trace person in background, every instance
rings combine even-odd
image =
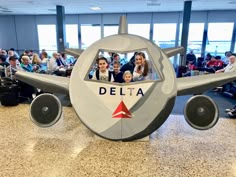
[[[13,78],[14,76],[17,70],[18,71],[22,71],[22,69],[18,63],[18,58],[16,56],[12,56],[9,58],[9,62],[10,64],[7,68],[7,76],[9,76],[13,75]]]
[[[35,72],[44,73],[45,73],[47,69],[45,65],[43,63],[42,65],[42,60],[40,59],[38,54],[36,53],[34,53],[32,57],[32,64]]]
[[[193,54],[193,50],[189,50],[191,51],[186,55],[186,65],[191,64],[191,65],[195,65],[196,63],[196,57],[194,53]]]
[[[135,52],[134,54],[129,61],[129,62],[123,65],[120,70],[122,72],[126,72],[124,71],[128,70],[132,73],[133,73],[135,66],[135,57],[138,52]]]
[[[31,63],[30,64],[30,60],[28,56],[22,56],[21,62],[22,60],[21,67],[24,71],[30,72],[34,72],[34,69]]]
[[[236,70],[236,57],[233,55],[232,54],[229,58],[229,62],[227,66],[221,69],[216,71],[216,73],[225,72],[235,72]]]
[[[225,53],[225,57],[222,58],[223,63],[224,61],[225,67],[229,62],[229,58],[232,54],[232,52],[230,51],[226,51]]]
[[[50,71],[54,71],[58,69],[59,69],[57,62],[56,62],[59,56],[57,52],[54,52],[52,55],[52,56],[49,61],[48,70]]]

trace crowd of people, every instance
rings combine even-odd
[[[25,50],[22,55],[20,55],[12,48],[7,51],[2,49],[0,49],[0,64],[1,68],[6,68],[3,73],[2,71],[0,75],[4,75],[8,76],[12,74],[13,75],[18,70],[27,71],[27,72],[48,73],[58,75],[68,76],[66,71],[71,68],[75,64],[76,60],[72,57],[67,57],[66,53],[60,52],[54,52],[50,58],[48,54],[44,48],[40,53],[40,54],[36,53],[31,50]]]
[[[190,71],[193,70],[203,71],[205,73],[213,73],[232,72],[236,72],[236,54],[229,51],[225,52],[225,57],[223,58],[220,57],[222,56],[213,56],[209,53],[207,54],[205,59],[203,61],[202,58],[198,58],[198,60],[197,60],[195,55],[192,50],[191,52],[186,55],[186,65],[188,68],[189,71],[188,72],[185,73],[184,76],[189,76],[190,74],[189,70]],[[213,91],[219,92],[223,93],[228,91],[232,89],[230,88],[234,88],[233,83],[228,83],[220,87],[213,89]],[[232,107],[234,108],[227,109],[225,110],[230,117],[236,117],[236,105]]]

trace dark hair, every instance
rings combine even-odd
[[[63,52],[61,52],[62,59],[63,58],[67,55]]]
[[[7,57],[4,55],[0,55],[0,59],[3,61],[1,62],[5,62]]]
[[[48,57],[48,56],[47,52],[42,52],[41,55],[44,55],[47,59]]]
[[[113,55],[113,59],[114,58],[118,56],[120,55],[116,53]]]
[[[17,60],[18,59],[15,55],[10,57],[9,56],[9,60]]]
[[[104,57],[100,57],[96,60],[97,64],[98,64],[100,60],[105,60],[105,61],[108,65],[108,62],[106,58]]]
[[[228,53],[232,54],[232,52],[230,51],[226,51],[225,53],[225,57]]]
[[[120,62],[118,61],[114,61],[113,64],[113,66],[116,64],[120,66]]]

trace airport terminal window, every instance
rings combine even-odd
[[[147,39],[149,39],[150,31],[150,24],[128,24],[128,32],[129,34],[133,34],[141,36]]]
[[[85,80],[96,80],[108,82],[114,82],[118,84],[121,83],[126,83],[133,82],[131,83],[142,81],[149,81],[158,80],[160,79],[152,61],[146,51],[124,52],[111,52],[103,50],[99,50],[98,57],[95,58],[93,63],[90,68],[86,77],[85,76]],[[133,60],[129,61],[123,58],[122,56],[127,56],[130,55],[134,56]],[[130,80],[126,80],[126,74],[127,74],[132,78],[131,82]],[[146,57],[146,62],[145,60]]]
[[[104,25],[104,37],[106,37],[111,35],[118,34],[118,25],[111,25],[107,26],[109,25]]]
[[[225,51],[229,51],[230,49],[232,35],[233,27],[234,24],[232,23],[209,23],[208,26],[208,35],[206,47],[206,53],[210,53],[213,55],[219,55],[224,56]]]
[[[204,29],[204,23],[190,23],[189,28],[188,41],[187,54],[190,50],[194,50],[193,51],[197,58],[201,56],[202,42]],[[182,28],[182,24],[181,22],[180,27],[179,43],[181,46],[181,42]]]
[[[37,25],[38,32],[39,48],[40,52],[42,49],[46,49],[49,55],[50,55],[55,51],[57,51],[57,47],[56,32],[56,25]]]
[[[78,26],[77,24],[74,24],[70,25],[66,25],[66,44],[67,48],[79,48],[78,43]]]
[[[94,25],[90,24],[82,24],[81,27],[81,35],[82,47],[80,48],[85,49],[88,47],[93,43],[98,40],[101,39],[101,27],[100,25],[92,24]]]
[[[157,44],[160,48],[166,48],[175,47],[175,43],[176,29],[176,24],[174,23],[170,23],[172,24],[154,24],[153,37],[153,42]]]
[[[166,24],[167,23],[163,24],[154,24],[153,37],[153,42],[157,44],[160,48],[166,48],[175,47],[176,29],[176,24],[174,23]],[[174,62],[174,57],[171,57],[170,60],[173,65]]]

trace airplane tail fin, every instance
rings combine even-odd
[[[184,48],[182,47],[174,47],[172,48],[166,48],[162,49],[168,57],[170,57],[174,56],[178,54],[180,54],[184,52]]]

